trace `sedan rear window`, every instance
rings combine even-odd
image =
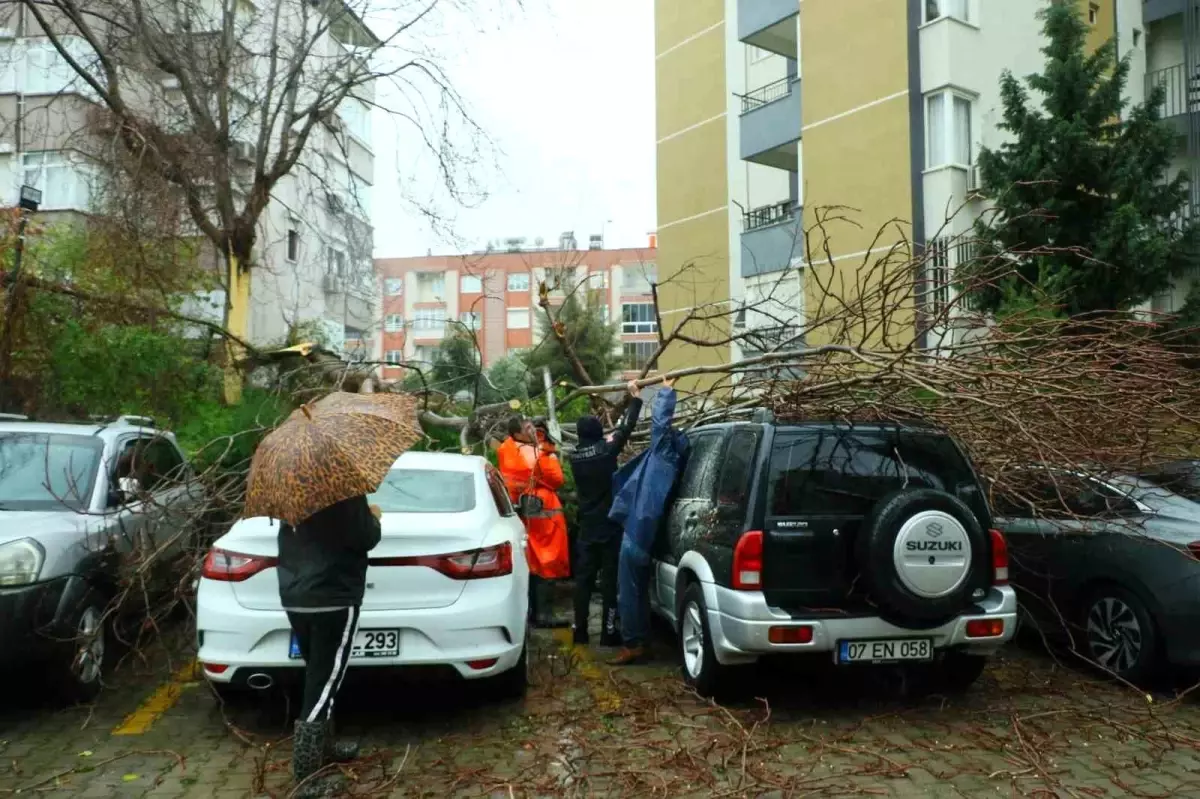
[[[476,506],[475,485],[475,475],[469,472],[404,469],[392,469],[376,492],[368,500],[373,504],[377,504],[384,513],[462,513],[472,511]]]
[[[63,510],[84,511],[89,505],[102,453],[102,442],[95,437],[61,434],[0,433],[0,510],[18,511]]]

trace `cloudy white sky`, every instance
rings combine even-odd
[[[643,246],[655,225],[653,3],[646,0],[527,0],[519,11],[515,0],[498,0],[501,4],[465,14],[448,13],[426,28],[421,42],[439,55],[452,81],[493,146],[481,148],[485,163],[472,171],[489,194],[473,207],[456,207],[433,189],[430,155],[420,149],[406,124],[379,110],[373,119],[376,166],[372,208],[377,258],[454,252],[484,246],[488,240],[517,236],[554,242],[562,231],[573,230],[581,243],[591,234],[604,232],[607,246]],[[412,209],[411,202],[429,203],[451,216],[450,234],[437,230]]]

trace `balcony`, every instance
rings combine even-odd
[[[789,200],[749,210],[743,214],[743,222],[741,262],[741,275],[745,278],[785,270],[791,267],[794,261],[804,257],[804,245],[802,221],[802,209]]]
[[[1188,80],[1185,64],[1178,64],[1173,66],[1147,73],[1145,77],[1145,89],[1148,96],[1153,88],[1161,86],[1165,93],[1165,99],[1161,111],[1162,119],[1174,121],[1181,135],[1187,132],[1186,113],[1200,111],[1200,74],[1194,75]]]
[[[738,33],[740,41],[794,60],[798,59],[798,31],[797,20],[800,4],[799,0],[739,0],[738,17]]]
[[[1183,13],[1187,0],[1143,0],[1143,10],[1142,15],[1143,23],[1147,25],[1155,21]]]
[[[801,103],[800,80],[797,76],[789,76],[741,96],[742,108],[740,123],[740,153],[743,160],[790,171],[797,171],[801,133]]]

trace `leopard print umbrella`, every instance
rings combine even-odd
[[[338,392],[295,410],[283,424],[266,436],[258,447],[251,462],[243,517],[272,517],[295,525],[322,509],[343,500],[376,491],[397,458],[424,437],[417,420],[417,400],[409,395],[392,393],[354,394]]]

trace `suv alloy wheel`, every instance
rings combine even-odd
[[[730,687],[730,668],[719,663],[714,652],[703,591],[699,583],[691,582],[687,587],[679,616],[679,637],[682,659],[681,669],[685,683],[705,698],[718,696]]]

